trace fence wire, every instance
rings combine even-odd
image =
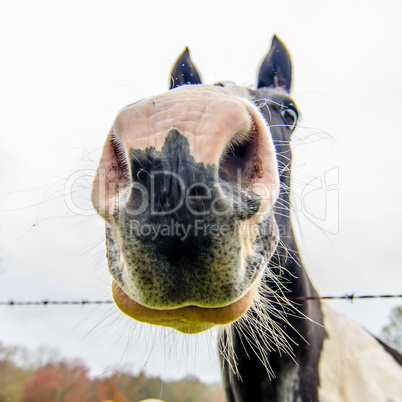
[[[52,300],[26,301],[20,301],[11,300],[7,301],[0,301],[0,306],[36,306],[43,305],[41,306],[54,305],[58,306],[65,305],[79,305],[83,306],[90,305],[114,304],[114,301],[110,300],[74,300],[70,301],[66,300],[62,301]],[[352,302],[358,299],[381,299],[402,298],[402,294],[367,295],[356,295],[353,293],[351,294],[333,296],[294,296],[280,297],[279,299],[285,299],[295,301],[324,300],[346,300]],[[268,297],[268,299],[277,300],[279,298],[272,297]]]

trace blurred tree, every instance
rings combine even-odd
[[[402,306],[397,306],[392,309],[390,315],[390,323],[382,328],[380,338],[390,346],[402,353]]]
[[[165,384],[158,378],[150,378],[146,376],[144,372],[140,372],[136,377],[128,373],[123,373],[118,375],[119,389],[127,398],[129,401],[133,401],[140,400],[148,398],[159,398],[161,391]]]
[[[114,377],[108,377],[101,379],[91,379],[88,374],[88,368],[78,361],[69,362],[64,360],[64,361],[49,363],[35,372],[35,377],[30,381],[27,384],[23,394],[23,402],[75,402],[79,401],[92,402],[97,402],[105,400],[112,400],[115,402],[130,402],[118,389],[118,383]]]
[[[119,391],[118,386],[119,385],[115,378],[111,377],[108,377],[102,380],[95,380],[95,383],[99,383],[96,386],[96,391],[97,401],[103,401],[110,400],[114,402],[129,402],[129,400]]]
[[[22,401],[22,395],[26,382],[31,380],[34,375],[34,371],[29,369],[25,369],[18,366],[16,362],[18,354],[24,353],[21,348],[13,347],[7,347],[0,343],[0,402],[10,401],[17,402]]]
[[[74,402],[79,401],[92,402],[107,401],[122,402],[137,401],[149,398],[159,398],[166,401],[195,402],[221,402],[225,401],[223,389],[221,385],[214,384],[210,385],[203,384],[196,377],[189,377],[179,381],[170,382],[164,381],[159,378],[148,378],[143,371],[136,376],[128,373],[121,373],[94,379],[89,377],[89,369],[78,360],[72,361],[62,360],[43,363],[56,354],[47,349],[43,359],[38,358],[39,351],[33,354],[20,347],[5,347],[0,342],[0,402]]]
[[[88,401],[92,401],[97,402],[95,395],[91,395],[91,381],[88,377],[88,369],[78,362],[70,363],[66,361],[59,361],[61,362],[50,363],[36,371],[35,376],[31,381],[27,383],[23,396],[24,402],[37,402],[35,401],[47,402]]]
[[[226,401],[224,394],[223,386],[215,384],[207,385],[200,382],[200,380],[194,377],[189,377],[179,381],[170,382],[164,381],[159,378],[149,378],[142,371],[136,376],[126,373],[121,373],[117,375],[119,389],[126,397],[130,401],[136,401],[151,398],[161,399],[166,401],[195,402],[222,402]]]

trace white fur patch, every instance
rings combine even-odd
[[[324,341],[320,359],[319,368],[320,381],[319,396],[320,401],[340,401],[344,402],[351,401],[374,401],[393,402],[402,401],[402,368],[385,350],[372,335],[349,319],[331,308],[325,302],[321,306],[324,319],[324,323],[328,336]]]

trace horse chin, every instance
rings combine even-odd
[[[245,295],[235,302],[223,307],[209,308],[194,306],[188,306],[175,309],[155,309],[144,306],[131,299],[118,285],[114,280],[113,282],[112,289],[114,301],[119,309],[128,316],[138,321],[160,326],[169,327],[186,334],[193,334],[202,332],[217,326],[227,325],[237,320],[244,315],[252,303],[260,281],[259,277],[247,291]]]

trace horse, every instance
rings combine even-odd
[[[141,100],[122,109],[108,134],[93,185],[92,202],[97,212],[105,221],[108,266],[113,279],[112,292],[115,303],[122,312],[138,321],[171,328],[191,335],[217,326],[219,335],[218,343],[224,387],[228,401],[402,401],[402,356],[321,300],[309,277],[301,259],[291,221],[290,200],[292,152],[290,142],[300,114],[291,95],[293,61],[285,45],[275,34],[270,49],[259,67],[257,87],[253,90],[227,82],[210,85],[204,84],[187,47],[175,62],[170,75],[170,88],[166,93]]]

